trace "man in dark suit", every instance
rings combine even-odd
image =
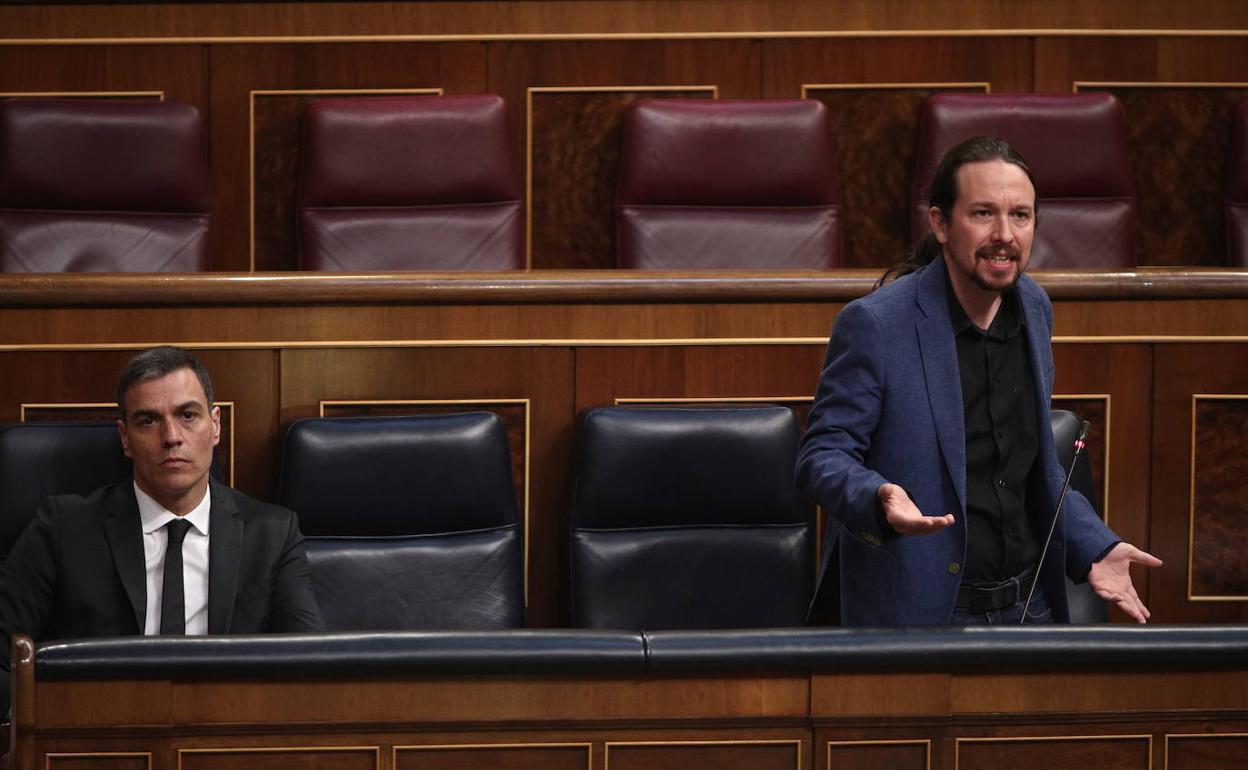
[[[1025,274],[1037,217],[1035,184],[1024,159],[1004,140],[978,136],[951,149],[938,167],[929,198],[931,231],[910,261],[887,273],[875,292],[844,307],[835,321],[815,402],[799,454],[797,480],[827,512],[829,521],[815,606],[839,596],[841,619],[845,625],[904,625],[1020,622],[1026,609],[1029,622],[1068,621],[1064,576],[1088,581],[1099,595],[1142,623],[1150,616],[1130,581],[1129,564],[1161,565],[1158,559],[1122,541],[1104,525],[1084,496],[1070,492],[1039,574],[1035,570],[1065,476],[1057,461],[1049,420],[1054,370],[1051,348],[1052,307],[1043,290]],[[1036,595],[1026,607],[1033,581]]]
[[[213,403],[211,378],[200,362],[187,351],[165,346],[141,352],[129,361],[118,380],[119,431],[124,450],[133,462],[133,480],[104,487],[86,497],[59,495],[45,501],[0,568],[0,675],[2,714],[7,713],[9,650],[13,633],[29,633],[35,640],[150,634],[229,634],[325,630],[314,596],[296,515],[286,509],[261,503],[209,478],[213,455],[220,438],[220,410]]]

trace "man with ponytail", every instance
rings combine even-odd
[[[1039,215],[1033,174],[1022,156],[1004,139],[980,136],[949,149],[936,170],[928,200],[930,229],[910,258],[888,269],[872,293],[847,305],[836,318],[814,404],[798,458],[797,480],[827,512],[829,522],[812,613],[838,601],[842,624],[861,626],[1020,623],[1033,581],[1036,585],[1025,622],[1068,622],[1064,577],[1089,582],[1097,593],[1143,624],[1150,615],[1132,585],[1129,564],[1160,566],[1158,559],[1124,542],[1106,527],[1084,496],[1069,492],[1044,564],[1036,566],[1063,481],[1048,420],[1054,372],[1051,348],[1052,307],[1043,290],[1025,274]]]

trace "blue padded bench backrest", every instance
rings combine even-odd
[[[524,626],[523,535],[516,504],[506,430],[500,418],[491,412],[442,415],[313,419],[293,422],[284,440],[279,502],[299,513],[318,601],[330,630],[479,629],[511,628]]]
[[[0,558],[7,554],[44,499],[53,494],[87,495],[99,487],[128,479],[132,474],[131,462],[124,454],[116,426],[111,422],[33,422],[0,425]]]
[[[578,426],[576,472],[571,504],[572,624],[590,628],[656,629],[757,627],[802,625],[813,582],[814,560],[813,509],[798,495],[793,479],[799,427],[791,410],[783,407],[737,408],[604,408],[589,411]]]

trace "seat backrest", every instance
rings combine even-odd
[[[815,100],[727,100],[655,99],[635,101],[626,111],[622,126],[616,208],[618,266],[639,269],[733,269],[830,268],[842,265],[842,225],[841,196],[830,120],[825,105]]]
[[[200,113],[193,106],[161,101],[72,99],[12,99],[0,101],[0,272],[182,272],[207,270],[209,261],[208,239],[210,184],[205,131]]]
[[[1117,99],[1107,92],[1057,95],[1029,94],[994,95],[982,94],[937,94],[925,100],[919,116],[912,193],[912,238],[916,242],[929,230],[927,193],[937,166],[947,150],[971,136],[984,135],[1006,138],[1026,159],[1036,180],[1039,213],[1030,264],[1031,268],[1130,268],[1136,265],[1136,203],[1128,147],[1125,113]]]
[[[578,426],[575,475],[570,508],[572,623],[580,627],[630,629],[730,628],[802,625],[813,584],[814,570],[813,510],[797,493],[793,480],[798,440],[797,420],[786,407],[732,408],[635,408],[605,407],[586,412]]]
[[[1067,577],[1067,598],[1072,623],[1106,622],[1108,618],[1107,605],[1091,588],[1088,583],[1075,584]],[[1051,410],[1051,425],[1060,467],[1068,470],[1074,451],[1074,442],[1078,435],[1081,419],[1072,412],[1064,410]],[[1088,454],[1085,450],[1077,457],[1069,488],[1084,495],[1099,512],[1100,508],[1099,495],[1093,480]]]
[[[522,204],[503,99],[488,95],[332,98],[315,101],[305,111],[297,200],[300,268],[307,270],[503,270],[524,268]]]
[[[1225,195],[1226,243],[1228,262],[1231,267],[1248,267],[1248,99],[1239,104],[1233,119],[1227,173],[1227,183]]]
[[[44,499],[55,494],[87,495],[99,487],[131,478],[132,470],[131,462],[124,454],[115,423],[32,422],[0,424],[0,558],[7,554]]]
[[[429,416],[305,419],[291,424],[283,444],[279,503],[298,512],[319,604],[330,630],[476,629],[524,626],[523,535],[517,510],[506,431],[496,414],[480,412]]]

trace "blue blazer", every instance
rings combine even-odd
[[[847,305],[836,317],[814,405],[798,457],[797,481],[827,513],[829,524],[823,547],[818,586],[840,591],[842,624],[879,626],[944,624],[951,620],[967,547],[965,429],[958,358],[947,298],[947,272],[943,259],[938,260]],[[1044,538],[1064,479],[1048,427],[1054,368],[1051,349],[1052,307],[1044,291],[1025,274],[1017,284],[1037,396],[1038,455],[1027,502],[1037,536]],[[1069,621],[1064,575],[1083,580],[1094,559],[1119,540],[1099,518],[1086,498],[1070,491],[1039,579],[1057,620]],[[876,491],[885,481],[903,486],[924,515],[954,514],[955,525],[932,534],[911,537],[883,531],[877,514]]]

